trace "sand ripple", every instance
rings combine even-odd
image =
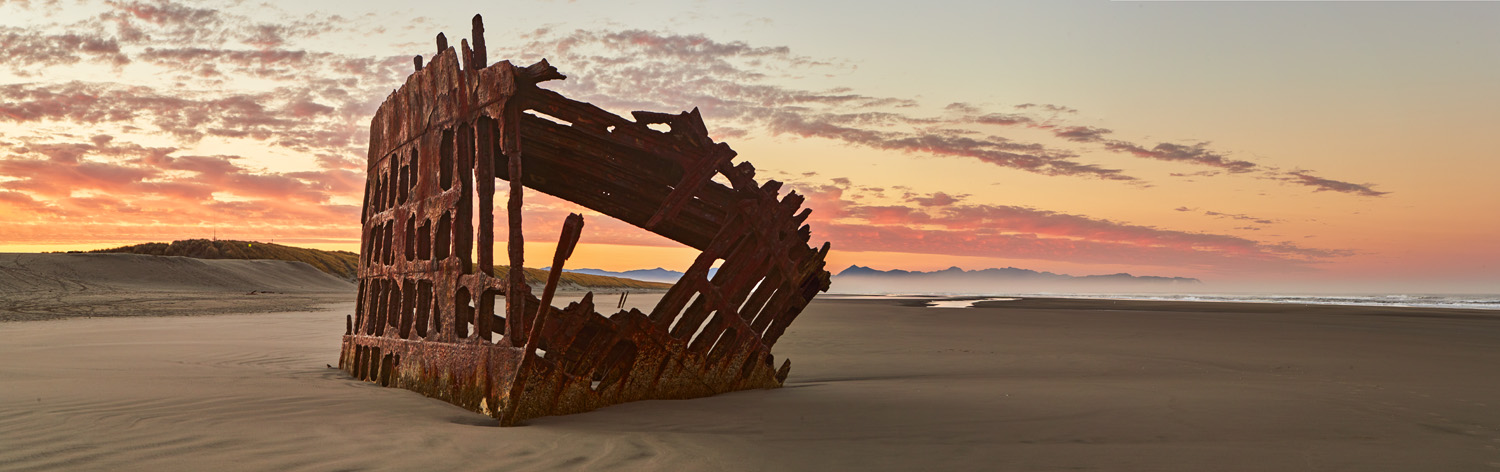
[[[1080,302],[1053,309],[1006,301],[957,311],[898,306],[887,300],[815,301],[777,347],[777,356],[794,359],[787,389],[748,391],[695,400],[631,402],[580,415],[540,418],[518,428],[495,428],[493,420],[411,392],[355,381],[334,368],[348,303],[329,311],[204,317],[94,318],[0,324],[0,470],[289,470],[1450,470],[1488,470],[1500,462],[1500,378],[1492,374],[1500,359],[1500,321],[1485,317],[1361,316],[1357,308],[1299,314],[1268,310],[1225,313],[1180,304],[1127,311]]]

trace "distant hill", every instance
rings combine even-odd
[[[897,269],[884,271],[856,265],[852,265],[832,278],[833,288],[842,293],[882,292],[895,293],[943,292],[952,293],[1019,293],[1037,291],[1063,291],[1180,290],[1198,286],[1202,282],[1195,278],[1148,276],[1136,276],[1126,273],[1099,275],[1076,276],[1009,267],[978,270],[966,270],[956,267],[931,272],[909,271]]]
[[[69,251],[73,253],[120,253],[165,256],[177,256],[201,259],[263,259],[304,262],[321,271],[349,281],[356,281],[359,255],[348,251],[330,251],[251,241],[194,239],[175,241],[171,243],[149,243],[90,251]],[[559,282],[560,288],[566,290],[616,289],[663,290],[670,288],[670,283],[626,279],[586,273],[570,273],[566,270]],[[526,273],[528,284],[539,289],[546,283],[547,270],[527,268]],[[501,274],[508,270],[508,266],[495,266],[495,272]]]
[[[677,282],[685,273],[659,267],[654,269],[640,269],[617,272],[588,268],[570,269],[564,268],[565,272],[580,274],[585,274],[632,279],[637,280],[672,284]],[[709,269],[710,278],[717,272],[717,268]]]
[[[0,253],[0,322],[91,316],[144,316],[307,311],[331,303],[346,303],[355,297],[357,287],[347,280],[327,273],[301,262],[277,260],[213,260],[188,257],[114,253],[76,253],[66,254]]]
[[[0,294],[33,294],[45,292],[66,292],[80,294],[100,292],[146,292],[150,291],[246,293],[251,292],[324,292],[351,293],[356,288],[350,282],[295,261],[267,260],[208,260],[200,258],[130,254],[95,253],[41,254],[11,253],[0,256]]]
[[[122,253],[167,256],[177,256],[204,259],[263,259],[293,261],[306,263],[323,272],[351,281],[357,279],[358,254],[347,251],[328,251],[252,241],[193,239],[174,241],[170,244],[157,242],[89,251],[69,251],[75,253],[79,252],[96,253]]]
[[[675,279],[668,283],[629,278],[625,278],[571,271],[564,269],[559,281],[560,290],[624,289],[653,290],[665,290],[670,288]],[[541,289],[545,284],[550,268],[537,269],[533,268],[525,269],[527,283],[535,289]],[[494,266],[496,275],[502,274],[509,270],[509,266]]]

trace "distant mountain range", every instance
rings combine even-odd
[[[969,277],[1011,279],[1016,278],[1051,280],[1069,280],[1136,281],[1150,283],[1201,283],[1199,279],[1178,277],[1136,276],[1126,273],[1103,275],[1074,276],[1009,267],[967,271],[956,266],[938,271],[926,272],[895,269],[886,271],[856,265],[851,265],[835,277],[880,277],[913,278],[952,276],[960,275]]]
[[[618,272],[590,268],[570,269],[564,269],[565,272],[621,278],[632,279],[641,281],[667,283],[672,284],[677,282],[685,273],[659,267],[652,269],[640,269]],[[717,268],[710,268],[709,277],[717,273]],[[541,269],[549,271],[550,267],[545,267]]]
[[[884,271],[857,265],[852,265],[832,277],[832,291],[839,293],[1012,293],[1047,291],[1090,292],[1123,290],[1140,291],[1178,291],[1200,285],[1200,281],[1194,278],[1149,276],[1136,276],[1126,273],[1076,276],[1009,267],[978,270],[966,270],[956,267],[931,272],[911,271],[897,269]],[[564,269],[565,272],[665,283],[676,283],[684,273],[659,267],[624,271],[610,271],[590,268]],[[710,269],[711,278],[718,269]]]
[[[833,277],[833,289],[842,293],[919,293],[936,292],[959,293],[1016,293],[1040,291],[1175,290],[1179,290],[1202,284],[1196,278],[1148,276],[1136,276],[1126,273],[1076,276],[1009,267],[967,271],[957,267],[931,272],[896,270],[883,271],[856,265],[852,265]]]

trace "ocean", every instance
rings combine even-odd
[[[1500,310],[1500,294],[1299,294],[1295,295],[1277,294],[1181,294],[1083,293],[1044,293],[922,293],[884,295],[888,297],[908,297],[912,296],[949,298],[1008,297],[1084,298],[1089,299],[1188,301],[1197,302],[1235,302],[1366,306],[1413,307]],[[963,304],[949,304],[944,306],[958,306]]]

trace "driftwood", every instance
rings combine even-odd
[[[530,418],[575,413],[635,400],[692,398],[745,389],[780,387],[788,374],[789,360],[776,367],[770,349],[812,298],[830,284],[824,261],[830,245],[812,249],[802,197],[792,192],[778,199],[779,182],[756,183],[750,163],[730,164],[736,153],[726,144],[713,142],[697,110],[676,114],[634,112],[632,121],[537,86],[540,82],[566,78],[544,60],[526,67],[487,62],[481,17],[475,15],[472,47],[465,40],[457,51],[439,34],[437,54],[424,66],[419,55],[414,61],[416,71],[385,101],[371,122],[357,309],[347,320],[339,366],[355,377],[419,392],[497,418],[501,425],[513,425]],[[568,217],[541,298],[533,296],[523,274],[522,199],[526,188],[560,197],[703,252],[649,314],[632,309],[606,317],[596,312],[591,294],[561,309],[550,305],[560,271],[585,225],[581,214]],[[496,178],[507,181],[508,274],[495,274],[493,213]],[[671,131],[655,131],[648,124],[666,124]],[[496,312],[497,296],[505,300],[504,312]],[[711,279],[708,270],[721,260],[721,267]]]

